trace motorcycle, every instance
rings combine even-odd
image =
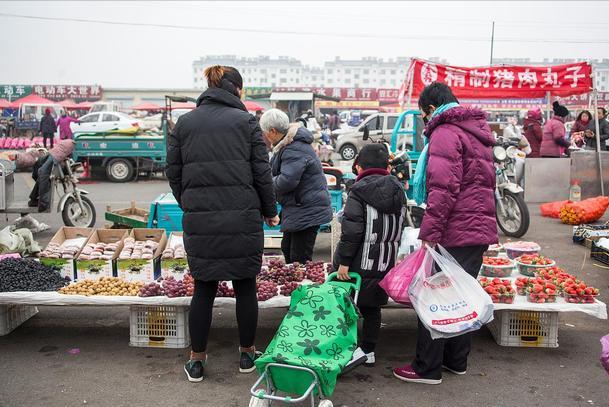
[[[56,191],[60,197],[56,212],[61,212],[63,221],[66,226],[81,227],[94,227],[96,219],[95,206],[87,196],[88,192],[76,187],[78,180],[76,173],[82,170],[82,164],[69,158],[58,164],[54,164],[50,177],[51,189],[49,208],[45,213],[50,213],[53,206],[53,201]],[[27,203],[14,202],[14,172],[11,164],[0,162],[0,213],[18,213],[24,216],[31,213],[39,213],[38,208],[28,206]]]
[[[530,223],[530,216],[528,208],[524,200],[524,190],[518,183],[518,177],[516,171],[516,159],[523,159],[524,154],[518,147],[517,141],[500,138],[493,149],[493,155],[496,171],[496,184],[495,188],[496,210],[496,218],[499,227],[506,236],[519,238],[527,233]]]

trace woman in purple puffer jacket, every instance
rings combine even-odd
[[[494,197],[495,175],[492,152],[495,141],[482,110],[461,107],[449,87],[442,83],[435,82],[425,88],[419,98],[420,111],[429,119],[425,132],[429,139],[426,170],[427,206],[418,237],[428,246],[443,245],[468,274],[476,277],[481,267],[484,253],[490,245],[498,242]],[[428,384],[440,384],[442,380],[442,368],[458,376],[466,373],[468,356],[471,346],[471,334],[466,334],[448,339],[432,339],[429,332],[419,321],[416,354],[413,363],[394,370],[394,376],[403,381]]]

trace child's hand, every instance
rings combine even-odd
[[[349,267],[344,265],[340,265],[338,270],[337,275],[338,280],[345,281],[346,281],[350,280],[349,273]]]

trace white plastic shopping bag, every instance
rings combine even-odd
[[[398,259],[400,260],[404,258],[417,250],[421,247],[421,242],[418,238],[420,229],[407,226],[403,229],[400,246],[398,252]]]
[[[420,320],[429,331],[433,339],[454,337],[469,332],[477,330],[492,320],[494,307],[490,298],[475,278],[469,275],[443,247],[438,246],[439,253],[431,249],[427,250],[426,258],[410,285],[409,290],[409,297]],[[440,271],[434,274],[434,268],[425,265],[430,261],[434,261]]]

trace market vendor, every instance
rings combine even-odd
[[[599,126],[599,136],[601,144],[600,149],[602,152],[607,150],[606,142],[609,138],[609,122],[606,120],[607,116],[607,110],[603,107],[599,107],[597,110],[597,114]],[[587,129],[584,133],[585,145],[586,150],[590,150],[597,151],[596,125],[596,120],[590,120]]]
[[[44,212],[48,210],[52,191],[51,188],[50,177],[52,170],[54,164],[59,164],[71,155],[75,146],[75,142],[70,138],[65,140],[61,140],[50,150],[48,155],[38,158],[33,168],[32,177],[36,182],[30,194],[28,205],[30,207],[38,207],[38,212]]]
[[[297,124],[290,125],[288,116],[279,109],[270,109],[261,116],[260,125],[265,137],[274,147],[271,163],[273,182],[278,201],[282,205],[281,218],[281,229],[283,236],[281,247],[286,263],[304,263],[311,260],[319,226],[332,221],[332,213],[331,201],[321,163],[312,147],[313,135],[307,128]]]
[[[190,358],[183,368],[190,382],[201,382],[207,358],[207,343],[212,321],[212,312],[219,281],[231,280],[236,298],[236,311],[240,345],[240,372],[249,373],[255,370],[254,360],[261,354],[254,347],[258,316],[256,276],[261,270],[264,241],[262,218],[272,227],[278,224],[276,201],[266,147],[256,118],[249,114],[241,100],[243,81],[241,74],[234,68],[225,66],[212,66],[205,70],[208,88],[198,99],[195,109],[179,118],[167,142],[167,177],[174,196],[184,213],[183,219],[184,241],[190,271],[195,279],[195,287],[190,310],[189,325],[192,347]]]

